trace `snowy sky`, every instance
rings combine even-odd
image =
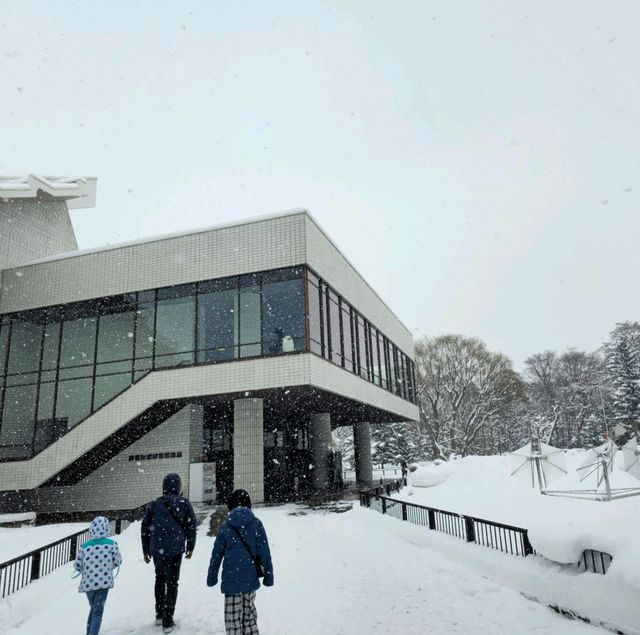
[[[637,1],[387,1],[368,0],[195,2],[47,2],[0,0],[0,173],[99,176],[97,208],[72,212],[81,249],[247,218],[306,206],[357,268],[417,336],[454,332],[477,336],[512,358],[517,369],[530,354],[547,349],[597,348],[617,321],[640,318],[638,285],[640,212],[640,40],[637,35],[640,7]]]

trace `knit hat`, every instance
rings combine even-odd
[[[245,490],[241,489],[236,489],[230,496],[227,502],[227,504],[229,511],[235,508],[240,506],[244,507],[251,508],[251,500],[249,494]]]

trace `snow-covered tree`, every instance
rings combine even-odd
[[[377,464],[390,464],[399,465],[403,460],[408,463],[425,457],[417,426],[411,423],[401,422],[388,423],[371,425],[371,432],[373,451],[373,461]]]
[[[612,399],[613,421],[625,429],[627,437],[638,433],[640,421],[640,322],[623,322],[617,324],[611,334],[609,343],[605,346],[607,371],[612,387]]]
[[[420,429],[428,438],[432,456],[446,459],[453,453],[463,456],[484,448],[485,453],[495,442],[495,428],[501,420],[504,424],[506,412],[517,402],[524,402],[526,398],[522,381],[517,373],[513,371],[510,360],[504,355],[490,352],[480,340],[457,335],[446,335],[434,338],[424,338],[416,344],[417,395],[420,414]]]

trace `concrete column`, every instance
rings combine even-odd
[[[329,487],[328,458],[331,453],[331,421],[329,413],[319,413],[312,415],[310,420],[309,433],[309,441],[312,459],[313,468],[312,473],[312,481],[313,487],[316,492],[326,492]]]
[[[371,437],[370,424],[367,422],[358,422],[353,425],[354,433],[354,450],[356,469],[356,478],[357,484],[361,487],[372,487],[372,470]]]
[[[233,445],[234,467],[234,489],[242,488],[248,492],[253,503],[259,503],[264,502],[264,439],[263,416],[263,398],[248,398],[234,400],[234,424]]]

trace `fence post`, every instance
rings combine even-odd
[[[432,509],[428,509],[428,525],[429,529],[434,530],[436,529],[435,514],[434,510]]]
[[[41,552],[39,551],[34,553],[32,557],[31,566],[31,574],[30,581],[37,580],[40,576],[40,572]]]
[[[469,517],[463,516],[465,526],[466,530],[466,542],[475,542],[475,530],[474,526],[473,519]]]
[[[386,498],[383,498],[381,499],[382,503],[382,514],[385,514],[387,510],[387,502]]]
[[[528,533],[526,530],[523,534],[523,538],[524,552],[525,557],[528,555],[532,555],[534,551],[532,546],[528,537]]]
[[[117,518],[115,522],[115,534],[117,535],[121,534],[122,528],[122,520],[121,518]]]
[[[391,484],[388,483],[385,487],[385,489],[387,496],[390,496],[391,494]]]
[[[70,542],[69,562],[75,560],[77,553],[77,536],[72,536]]]
[[[402,513],[402,519],[403,521],[407,521],[408,517],[407,514],[407,508],[406,503],[403,502],[401,505]]]

